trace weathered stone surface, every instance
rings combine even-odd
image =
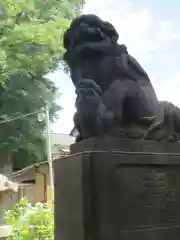
[[[148,141],[141,141],[121,140],[106,138],[103,139],[98,138],[85,141],[71,147],[74,153],[84,149],[84,153],[77,153],[56,162],[55,171],[55,224],[56,240],[72,240],[76,239],[81,240],[129,240],[133,239],[142,240],[146,239],[151,240],[176,240],[180,235],[180,151],[179,144],[165,144]]]
[[[134,152],[148,152],[153,153],[151,152],[157,153],[161,153],[165,154],[168,153],[175,154],[179,153],[180,155],[180,143],[167,142],[161,143],[157,143],[156,141],[146,140],[142,140],[124,139],[114,138],[106,136],[101,136],[103,137],[91,138],[87,139],[71,145],[70,150],[72,154],[87,151],[97,151],[101,150],[106,151],[113,151]]]

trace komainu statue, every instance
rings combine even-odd
[[[146,139],[161,141],[178,141],[180,132],[180,110],[171,103],[158,101],[157,97],[148,75],[136,59],[129,54],[126,46],[118,44],[119,35],[113,25],[108,22],[103,21],[98,17],[89,13],[88,15],[83,15],[73,20],[69,28],[64,35],[64,45],[65,51],[64,56],[64,60],[69,67],[72,80],[76,89],[77,98],[75,103],[77,110],[74,116],[74,124],[78,133],[77,141],[96,136],[105,135],[116,137]]]

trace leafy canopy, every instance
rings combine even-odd
[[[29,117],[11,122],[1,123],[12,118],[33,112],[39,111],[45,104],[48,101],[51,107],[50,112],[52,122],[56,116],[56,112],[61,108],[54,102],[59,94],[55,84],[44,76],[49,72],[57,68],[62,58],[63,48],[62,41],[64,32],[68,26],[71,19],[81,11],[82,4],[78,0],[0,0],[0,141],[1,161],[11,158],[16,166],[16,169],[37,161],[44,160],[44,122],[38,123],[37,114],[33,114]]]

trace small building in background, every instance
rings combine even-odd
[[[74,143],[75,141],[75,137],[67,134],[52,133],[51,135],[52,149],[52,158],[55,159],[66,155],[69,154],[70,148],[69,150],[70,145]]]
[[[6,175],[13,181],[16,181],[19,185],[19,189],[16,201],[20,200],[23,197],[27,199],[32,203],[40,202],[44,202],[51,201],[51,196],[49,176],[49,166],[47,161],[43,162],[41,162],[27,167],[19,171],[13,172],[10,173],[10,167],[8,164],[8,171]],[[71,136],[66,134],[52,133],[51,137],[52,147],[52,157],[53,161],[58,160],[56,161],[60,161],[61,157],[67,156],[70,151],[69,147],[73,142],[74,144],[75,138]]]
[[[5,223],[4,214],[6,209],[7,209],[12,206],[8,205],[10,203],[9,201],[9,197],[13,195],[13,194],[18,192],[18,184],[9,180],[7,177],[1,174],[0,175],[0,239],[9,239],[10,236],[12,232],[12,226],[10,225],[4,225]]]
[[[39,202],[46,202],[51,201],[51,196],[49,176],[49,166],[47,160],[46,162],[42,162],[37,164],[31,165],[19,171],[13,173],[8,177],[13,181],[15,181],[19,183],[19,189],[16,201],[17,202],[22,198],[26,198],[30,202],[34,204],[34,203]],[[57,159],[60,160],[60,159],[61,158]]]

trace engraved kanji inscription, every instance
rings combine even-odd
[[[178,198],[178,194],[177,196],[178,189],[174,189],[169,185],[168,180],[167,173],[165,172],[159,172],[153,169],[154,170],[149,171],[149,173],[142,174],[142,180],[141,182],[143,187],[142,189],[142,193],[141,197],[143,198],[146,203],[146,207],[145,214],[147,215],[147,219],[146,220],[148,225],[157,224],[171,224],[175,221],[174,216],[175,216],[174,211],[175,205],[177,204]]]

